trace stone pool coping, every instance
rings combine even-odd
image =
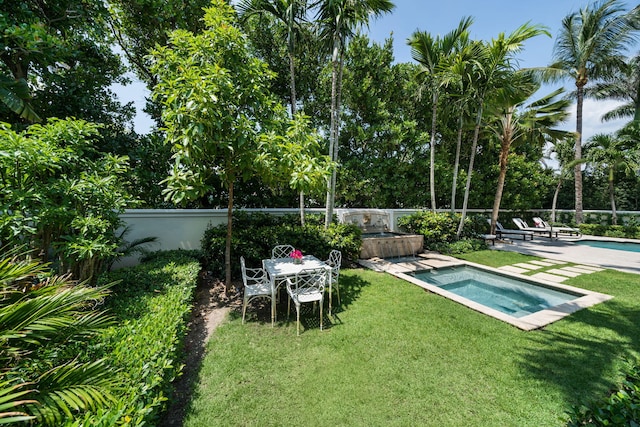
[[[457,259],[440,254],[426,253],[412,259],[399,260],[393,263],[378,259],[362,260],[361,264],[366,267],[386,272],[435,294],[445,297],[479,312],[505,322],[525,331],[538,329],[563,318],[577,311],[611,299],[612,296],[542,279],[490,267]],[[418,279],[408,273],[421,270],[462,265],[469,265],[507,277],[534,283],[548,288],[562,290],[583,296],[569,302],[519,318],[514,317],[457,295]]]

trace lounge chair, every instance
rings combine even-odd
[[[562,234],[567,234],[572,237],[574,234],[578,237],[582,235],[580,229],[564,226],[552,226],[541,218],[539,217],[534,217],[533,219],[536,224],[541,224],[545,228],[551,228],[554,232]]]
[[[555,228],[547,227],[530,227],[523,219],[519,218],[512,218],[512,220],[518,228],[519,230],[526,231],[530,231],[536,234],[542,235],[551,239],[555,235],[556,239],[558,236],[558,232]]]
[[[528,239],[533,240],[534,233],[531,231],[527,231],[511,229],[505,229],[500,222],[496,222],[496,235],[501,239],[507,236],[521,236],[524,241]],[[487,219],[488,222],[491,223],[491,219]]]

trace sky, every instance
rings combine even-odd
[[[536,0],[532,1],[512,0],[394,0],[396,6],[393,12],[371,21],[367,32],[371,40],[381,44],[392,35],[396,62],[412,62],[410,50],[405,41],[417,30],[429,32],[433,35],[443,35],[457,27],[462,17],[470,16],[474,21],[470,29],[472,39],[490,40],[502,33],[509,34],[520,26],[526,23],[544,25],[552,37],[539,36],[526,42],[523,51],[517,56],[521,67],[545,66],[551,63],[553,47],[563,17],[588,5],[588,0]],[[610,133],[620,128],[623,122],[617,121],[602,123],[599,117],[616,106],[615,102],[585,100],[583,120],[583,141],[597,133]],[[123,102],[134,101],[138,112],[134,125],[137,133],[146,133],[150,130],[151,122],[142,111],[148,92],[141,83],[135,83],[126,87],[118,86],[114,88]],[[568,130],[575,130],[575,105],[571,116],[562,127]],[[573,82],[567,81],[549,88],[549,92],[559,86],[563,86],[568,90],[573,89]],[[628,9],[632,6],[627,2]]]

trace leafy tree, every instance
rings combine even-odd
[[[73,274],[75,278],[82,280],[94,277],[102,268],[105,261],[114,255],[119,243],[114,233],[121,224],[119,214],[128,206],[132,204],[132,200],[124,188],[123,179],[128,170],[126,158],[101,154],[92,147],[99,136],[97,126],[80,120],[64,120],[50,119],[46,125],[35,124],[22,132],[16,132],[7,125],[0,126],[0,204],[3,214],[0,224],[0,234],[2,241],[13,246],[25,245],[44,260],[53,260],[58,271]]]
[[[106,88],[113,83],[120,81],[123,70],[118,56],[110,50],[110,41],[102,23],[107,11],[102,2],[87,2],[83,0],[65,0],[50,2],[27,0],[18,2],[5,0],[0,2],[0,95],[10,108],[29,121],[36,121],[40,118],[74,116],[93,121],[108,121],[107,117],[119,114],[122,121],[131,120],[131,110],[123,110],[115,100],[115,95]],[[18,124],[16,118],[4,109],[0,113],[1,120]],[[96,119],[95,114],[100,114],[101,120]]]
[[[242,17],[248,17],[254,14],[268,13],[285,25],[286,31],[286,36],[287,54],[289,61],[289,73],[290,99],[291,117],[295,116],[297,107],[295,62],[296,50],[296,41],[298,30],[305,19],[307,11],[307,0],[243,0],[237,6]],[[301,223],[304,225],[304,192],[300,192],[299,201]]]
[[[467,17],[460,20],[459,26],[441,38],[438,36],[434,37],[429,33],[422,31],[415,31],[407,42],[411,46],[412,58],[421,65],[420,76],[429,87],[432,97],[431,102],[432,106],[430,152],[430,184],[431,208],[435,213],[436,205],[435,182],[435,155],[437,110],[440,93],[440,88],[449,80],[444,78],[447,71],[445,63],[449,60],[448,56],[453,55],[456,47],[461,38],[466,38],[468,29],[473,20]]]
[[[170,34],[169,45],[154,51],[151,69],[159,81],[152,96],[163,106],[162,120],[166,125],[166,142],[172,146],[174,165],[166,181],[166,199],[179,204],[210,193],[219,178],[228,193],[228,220],[225,256],[225,275],[227,288],[231,283],[231,240],[235,182],[262,175],[263,167],[259,160],[267,157],[261,152],[281,149],[268,142],[280,142],[276,139],[261,139],[260,134],[286,132],[284,108],[277,103],[268,89],[268,82],[272,74],[263,62],[251,55],[245,36],[235,27],[234,10],[222,0],[214,0],[211,8],[205,10],[206,29],[197,35],[181,29]],[[314,171],[318,163],[312,163],[310,158],[299,153],[294,156],[300,170],[307,168]],[[306,126],[296,120],[292,131],[299,141],[303,141]],[[304,176],[294,177],[292,183],[303,186]],[[309,172],[306,179],[312,181],[315,176],[322,175]]]
[[[417,84],[414,77],[418,67],[413,63],[393,64],[393,39],[387,39],[384,45],[370,42],[366,36],[358,35],[351,40],[345,54],[345,68],[343,80],[343,128],[340,134],[341,164],[337,186],[342,206],[366,206],[386,208],[424,205],[424,188],[426,181],[424,171],[429,165],[425,160],[426,135],[421,130],[425,107],[416,101]]]
[[[627,128],[616,135],[598,134],[591,137],[585,147],[585,156],[584,160],[597,168],[601,168],[606,171],[608,186],[608,190],[612,213],[612,221],[613,225],[617,225],[617,216],[615,198],[614,179],[616,170],[621,168],[627,173],[633,173],[640,165],[638,156],[637,141],[637,130]]]
[[[574,167],[576,223],[583,223],[582,174],[579,161],[582,157],[582,120],[584,93],[585,87],[590,80],[596,80],[609,75],[624,64],[624,53],[634,38],[634,28],[633,15],[625,14],[623,3],[619,0],[601,0],[565,17],[553,51],[554,64],[549,67],[548,76],[555,79],[570,78],[576,83],[576,125],[575,158],[577,162]]]
[[[341,97],[341,89],[343,57],[348,39],[354,35],[354,31],[362,25],[367,25],[371,16],[377,17],[392,10],[396,6],[389,0],[318,0],[312,4],[317,7],[317,19],[320,29],[321,37],[331,45],[332,54],[331,58],[332,72],[329,144],[329,156],[332,161],[337,163],[338,158]],[[336,169],[332,174],[327,193],[325,224],[327,228],[332,219],[335,199],[336,175]]]

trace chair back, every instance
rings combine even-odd
[[[341,260],[342,256],[340,250],[332,250],[329,255],[329,259],[326,262],[327,265],[331,267],[331,277],[332,283],[336,283],[338,281],[340,270],[341,264]]]
[[[310,294],[323,293],[327,282],[327,270],[323,268],[319,268],[315,269],[304,269],[297,273],[294,281],[288,281],[287,285],[290,289],[291,292],[297,295]]]
[[[528,226],[525,221],[520,218],[512,218],[512,220],[516,226],[520,229],[524,229],[529,227]]]
[[[242,274],[243,282],[244,287],[250,286],[262,283],[266,280],[266,273],[264,269],[260,268],[247,268],[244,257],[242,255],[240,258]]]
[[[334,268],[337,267],[339,268],[341,265],[341,260],[342,256],[340,251],[335,249],[330,252],[329,257],[327,264]]]
[[[274,259],[282,258],[286,258],[290,257],[291,252],[292,252],[296,249],[291,245],[276,245],[272,250],[271,258]]]

